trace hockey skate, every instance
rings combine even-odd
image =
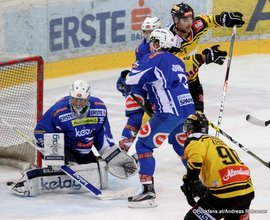
[[[143,184],[143,190],[140,194],[130,197],[128,197],[128,207],[133,208],[147,208],[156,207],[157,205],[155,201],[156,196],[153,184]]]
[[[15,182],[7,182],[7,189],[12,192],[16,194],[17,195],[21,196],[26,197],[30,195],[30,192],[27,180],[25,177],[25,175],[23,175],[23,176],[19,181]]]

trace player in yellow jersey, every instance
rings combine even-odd
[[[174,4],[171,11],[173,22],[168,28],[175,36],[174,45],[169,52],[173,53],[184,61],[188,78],[189,89],[195,104],[195,111],[204,112],[204,97],[203,88],[200,82],[198,73],[200,65],[214,63],[222,65],[228,53],[219,49],[219,45],[215,45],[209,48],[204,49],[202,53],[196,53],[198,43],[201,37],[210,29],[223,26],[228,28],[235,26],[240,27],[245,23],[242,19],[243,15],[239,12],[223,12],[219,15],[210,15],[194,16],[194,10],[186,3]],[[174,150],[176,151],[178,155],[183,155],[183,144],[186,138],[185,134],[183,132],[182,127],[178,127],[171,132],[168,142],[173,145]],[[181,156],[182,162],[185,159]]]
[[[187,173],[183,178],[184,184],[181,188],[186,196],[188,202],[193,208],[185,215],[185,220],[196,219],[219,219],[223,218],[227,220],[234,220],[249,219],[249,212],[248,212],[251,202],[254,197],[254,191],[250,175],[250,170],[240,159],[236,152],[223,142],[220,138],[208,135],[208,122],[204,114],[200,113],[196,113],[189,116],[186,120],[184,126],[184,130],[188,137],[185,143],[185,149],[184,154],[188,161]],[[193,198],[195,194],[200,195],[200,199],[196,202]],[[203,186],[200,180],[201,177],[203,184]]]
[[[241,27],[245,23],[242,19],[243,15],[239,12],[223,12],[219,15],[210,15],[194,16],[194,10],[186,3],[182,3],[174,5],[171,10],[171,14],[174,22],[169,26],[169,30],[174,33],[175,37],[174,47],[172,47],[170,51],[183,60],[186,66],[186,71],[188,75],[188,80],[191,94],[192,94],[195,104],[196,110],[203,112],[204,108],[203,91],[198,75],[199,67],[204,63],[208,64],[211,63],[215,63],[221,65],[223,64],[228,52],[219,50],[219,44],[206,49],[201,54],[196,52],[198,43],[201,37],[206,34],[209,29],[223,26],[228,28],[234,26]]]

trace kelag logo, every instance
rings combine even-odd
[[[65,189],[81,190],[81,185],[76,182],[75,180],[67,179],[66,180],[61,178],[62,177],[56,177],[58,178],[50,181],[46,179],[42,178],[40,184],[41,184],[41,188],[43,191],[46,190]]]
[[[97,40],[101,44],[106,44],[106,42],[110,40],[112,43],[121,42],[125,42],[125,35],[121,34],[118,34],[118,31],[123,30],[125,27],[124,21],[119,18],[123,18],[126,16],[126,12],[123,10],[119,11],[97,13],[96,15],[91,14],[87,14],[80,19],[75,16],[66,17],[62,18],[57,18],[50,20],[49,25],[49,38],[50,50],[51,52],[67,49],[83,47],[91,47]],[[98,23],[98,29],[93,27],[97,25],[90,25]],[[107,25],[109,25],[111,29],[107,30]],[[108,33],[111,33],[109,37]]]

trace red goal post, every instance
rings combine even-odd
[[[13,127],[18,129],[24,133],[27,136],[34,140],[34,129],[37,122],[42,116],[43,112],[43,82],[44,62],[41,56],[21,57],[14,55],[4,55],[0,54],[0,115],[2,119]],[[0,164],[12,166],[22,169],[28,169],[33,163],[39,167],[41,166],[41,158],[39,153],[22,137],[18,135],[11,129],[2,123],[0,123]]]

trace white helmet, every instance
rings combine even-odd
[[[70,96],[73,98],[83,99],[87,99],[89,97],[91,93],[90,86],[87,82],[80,80],[76,81],[72,84],[70,91]]]
[[[150,38],[150,34],[154,29],[161,28],[161,22],[159,18],[155,17],[147,17],[144,21],[141,27],[143,34],[144,37],[149,44]]]
[[[159,18],[155,17],[147,17],[144,21],[141,27],[142,30],[145,31],[151,31],[158,28],[161,28],[161,22]]]
[[[80,80],[78,80],[73,83],[70,90],[70,103],[72,111],[74,112],[77,117],[82,117],[87,114],[89,107],[89,101],[88,99],[91,93],[90,86],[87,82]]]
[[[155,42],[157,40],[159,41],[160,47],[158,48],[156,48],[156,50],[161,49],[170,49],[173,45],[174,40],[174,36],[172,32],[166,29],[158,28],[160,29],[157,29],[153,30],[150,36],[150,40],[151,42]]]

